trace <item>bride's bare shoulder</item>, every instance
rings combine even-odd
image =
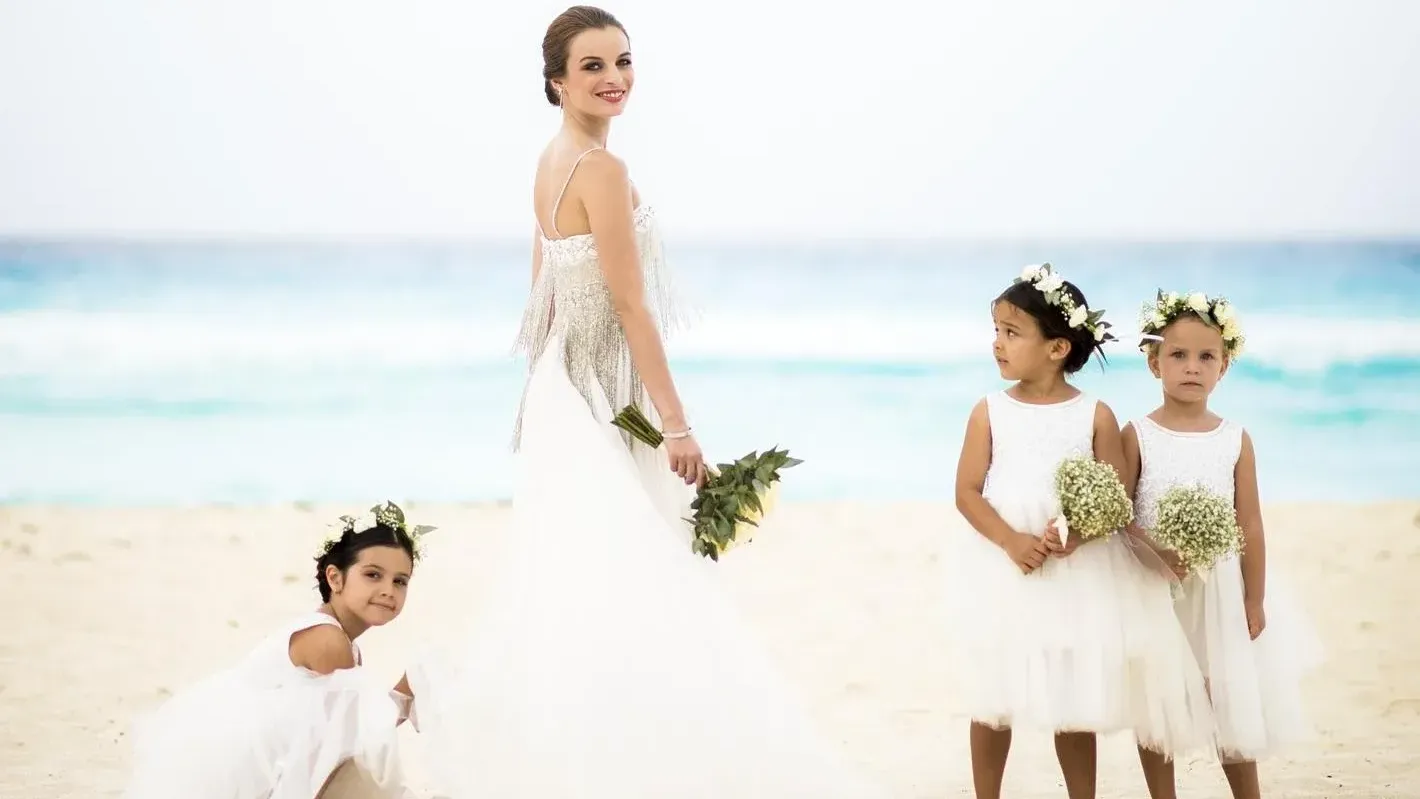
[[[534,177],[535,189],[542,190],[549,186],[560,188],[565,181],[580,186],[589,177],[598,182],[605,180],[617,181],[627,179],[627,167],[620,158],[605,148],[579,148],[554,140],[547,145],[538,156]]]
[[[629,184],[629,172],[624,160],[604,148],[587,153],[582,159],[578,172],[586,178],[588,183],[616,186]]]

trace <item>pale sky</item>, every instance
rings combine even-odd
[[[606,6],[630,28],[638,85],[610,140],[646,197],[687,238],[830,236],[1155,236],[1420,235],[1420,3],[1413,0],[1010,1],[619,0]],[[567,3],[436,0],[200,0],[0,0],[0,234],[248,235],[359,238],[522,238],[531,234],[530,185],[535,156],[559,122],[541,92],[542,30]]]

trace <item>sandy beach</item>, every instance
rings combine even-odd
[[[280,621],[315,604],[311,557],[328,521],[353,508],[298,505],[270,508],[130,509],[0,507],[0,565],[11,606],[0,637],[0,796],[33,799],[118,796],[125,781],[129,754],[126,732],[134,716],[206,672],[231,662]],[[751,547],[730,554],[720,567],[787,672],[803,689],[818,720],[843,744],[845,753],[904,797],[970,796],[965,722],[956,715],[953,682],[940,630],[941,560],[946,529],[962,523],[954,509],[944,505],[785,504]],[[1262,766],[1265,793],[1279,798],[1420,796],[1420,632],[1408,577],[1420,564],[1420,501],[1370,505],[1283,505],[1267,507],[1269,554],[1298,588],[1327,648],[1327,662],[1305,685],[1310,709],[1318,729],[1316,742]],[[402,670],[402,651],[418,640],[456,633],[470,590],[495,563],[509,516],[506,506],[475,506],[409,506],[418,521],[437,525],[401,619],[360,639],[368,665],[392,684]],[[1048,736],[1018,733],[1006,789],[1012,797],[1064,797]],[[1130,741],[1112,737],[1101,742],[1100,797],[1137,797],[1145,794]],[[1180,796],[1197,798],[1227,796],[1224,780],[1211,757],[1180,760]],[[407,756],[416,781],[425,774],[416,733],[404,731]]]

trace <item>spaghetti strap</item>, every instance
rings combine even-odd
[[[584,158],[591,153],[604,148],[594,147],[581,153],[574,161],[554,202],[549,219],[554,236],[560,239],[561,235],[556,226],[556,217],[566,191],[578,167]],[[538,221],[539,229],[542,225]]]

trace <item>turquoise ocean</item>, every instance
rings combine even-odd
[[[24,241],[0,239],[0,503],[163,504],[499,500],[510,495],[510,432],[525,367],[509,351],[530,275],[525,244],[395,245]],[[1122,421],[1155,407],[1160,392],[1130,340],[1140,305],[1159,288],[1225,294],[1237,305],[1250,346],[1214,395],[1214,409],[1247,425],[1257,444],[1264,501],[1420,498],[1420,240],[1333,243],[897,242],[685,245],[669,251],[684,296],[699,311],[694,326],[668,343],[673,367],[701,442],[713,460],[779,444],[806,461],[786,482],[786,499],[948,501],[964,422],[974,400],[1003,386],[990,355],[989,301],[1027,264],[1050,260],[1125,332],[1103,369],[1091,363],[1076,383],[1111,404]]]

